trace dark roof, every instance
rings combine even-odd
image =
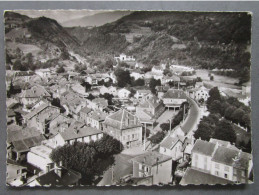
[[[20,97],[23,98],[41,97],[50,97],[50,94],[46,91],[44,87],[40,86],[36,85],[38,86],[33,86],[31,89],[25,90],[21,93]]]
[[[163,98],[179,99],[185,99],[187,98],[185,94],[182,90],[173,89],[170,89],[164,94]]]
[[[45,138],[43,135],[39,135],[39,136],[30,137],[30,138],[23,139],[16,141],[11,142],[13,143],[14,149],[17,152],[22,152],[29,151],[30,148],[41,144],[42,141],[46,139]]]
[[[92,135],[94,135],[102,133],[103,132],[95,128],[91,127],[84,126],[84,127],[72,126],[74,127],[70,127],[63,132],[60,132],[60,134],[64,140],[70,140],[78,138],[86,137]]]
[[[218,148],[213,156],[212,161],[213,161],[231,166],[241,169],[247,169],[249,165],[249,161],[250,161],[252,157],[251,154],[243,152],[238,150],[220,146]]]
[[[165,155],[159,153],[154,151],[150,151],[148,152],[147,152],[143,154],[137,156],[132,159],[132,161],[144,164],[149,166],[153,166],[157,164],[160,164],[169,160],[172,160],[172,157]]]
[[[192,150],[192,154],[194,152],[208,156],[212,156],[213,153],[216,147],[216,144],[201,140],[198,139],[195,143],[195,144]]]
[[[179,138],[178,137],[174,137],[168,136],[161,142],[160,146],[165,148],[170,149],[179,141]]]
[[[71,185],[77,183],[80,178],[81,180],[81,174],[75,171],[70,170],[63,168],[61,170],[62,174],[61,177],[55,173],[55,170],[50,170],[52,171],[45,173],[47,174],[42,175],[37,178],[36,179],[41,186],[49,185],[54,186],[66,186]]]
[[[207,184],[211,185],[222,184],[230,184],[234,183],[230,181],[213,175],[196,170],[191,168],[187,168],[187,169],[180,183],[180,185],[195,184],[193,185]]]

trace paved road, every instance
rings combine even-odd
[[[173,110],[165,110],[165,111],[157,120],[158,124],[159,123],[154,129],[155,133],[156,132],[161,130],[160,125],[160,124],[165,123],[169,123],[169,122],[168,120],[173,118],[177,113],[179,111],[174,112]]]
[[[183,132],[189,132],[195,130],[197,123],[199,122],[200,112],[199,108],[197,104],[193,99],[189,98],[188,99],[191,105],[189,113],[186,119],[182,125],[181,124],[181,128],[185,131]]]
[[[105,171],[104,175],[102,179],[98,184],[97,186],[111,185],[116,181],[117,181],[122,177],[126,175],[134,173],[133,172],[133,165],[131,161],[130,161],[134,156],[127,155],[123,154],[119,154],[115,156],[115,164],[113,170],[113,176],[114,178],[112,182],[112,170],[111,168],[106,171]]]

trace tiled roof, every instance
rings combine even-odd
[[[38,183],[42,186],[66,186],[71,185],[77,183],[80,178],[81,180],[81,174],[77,172],[70,170],[66,169],[62,167],[61,172],[61,177],[55,173],[55,170],[51,170],[51,171],[46,173],[42,175],[37,178],[36,179]]]
[[[11,126],[7,126],[7,142],[11,143],[11,142],[28,138],[38,136],[40,135],[40,132],[35,128],[28,128],[28,127],[24,129],[23,130],[20,126],[14,125],[9,125]]]
[[[87,114],[92,111],[91,109],[86,106],[86,107],[83,108],[79,111]]]
[[[64,140],[71,140],[79,138],[86,137],[92,135],[94,135],[102,133],[103,132],[95,128],[85,126],[81,128],[77,126],[78,127],[74,126],[71,126],[73,127],[70,127],[63,132],[60,132],[60,134]]]
[[[243,152],[238,150],[220,146],[218,148],[213,156],[212,161],[218,162],[221,163],[238,168],[243,169],[247,169],[249,165],[249,161],[251,160],[251,154]]]
[[[33,86],[31,89],[25,90],[21,93],[20,97],[23,98],[41,97],[50,97],[50,94],[43,88],[45,87],[39,86]]]
[[[141,126],[137,117],[124,109],[122,109],[106,117],[104,124],[105,122],[105,124],[122,130],[123,129],[131,128]]]
[[[104,98],[96,98],[92,100],[92,102],[98,105],[104,106],[104,107],[108,106],[108,101]]]
[[[153,166],[157,164],[160,164],[167,161],[172,159],[172,157],[165,155],[159,153],[154,151],[151,151],[147,152],[143,154],[139,155],[132,159],[132,161],[133,161],[144,164],[149,166]]]
[[[187,168],[187,169],[180,183],[180,185],[195,184],[193,185],[208,184],[212,185],[219,184],[229,184],[234,183],[230,181],[213,175],[196,170],[191,168]]]
[[[142,100],[139,105],[140,107],[145,108],[150,108],[148,107],[157,108],[161,103],[160,104],[159,99],[154,96],[152,97],[151,98],[146,100]]]
[[[15,141],[12,142],[14,147],[14,150],[17,152],[21,152],[28,151],[30,148],[41,144],[42,141],[46,139],[43,135],[37,135],[39,136],[30,137],[28,138]]]
[[[187,98],[185,94],[182,90],[173,89],[170,89],[164,94],[163,98],[179,99],[185,99]]]
[[[60,109],[54,106],[48,105],[50,104],[43,103],[43,104],[36,108],[32,111],[26,115],[25,114],[24,118],[29,119],[31,118],[42,111],[48,107],[50,107],[58,109]]]
[[[212,156],[214,151],[215,151],[216,145],[216,144],[201,140],[198,139],[195,143],[195,144],[192,150],[192,154],[194,152],[208,156]]]
[[[89,118],[91,118],[97,121],[104,121],[107,116],[108,115],[103,112],[99,111],[93,111],[89,114]]]
[[[179,141],[179,138],[178,137],[174,137],[168,136],[161,142],[160,146],[165,148],[170,149]]]

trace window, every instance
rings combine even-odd
[[[17,170],[17,174],[21,173],[20,172],[20,170]]]
[[[217,162],[215,165],[216,170],[217,169],[219,169],[219,164]]]
[[[242,176],[245,177],[245,171],[242,171]]]
[[[134,134],[132,134],[132,139],[134,139]]]
[[[229,171],[229,167],[227,165],[226,167],[225,165],[224,170],[228,172]]]
[[[166,148],[164,148],[164,152],[166,152]]]
[[[233,169],[233,174],[237,174],[237,170],[235,169]]]
[[[227,179],[228,178],[228,174],[224,174],[224,177]]]
[[[219,172],[217,171],[215,171],[215,175],[218,176],[219,174]]]

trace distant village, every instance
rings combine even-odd
[[[81,173],[68,167],[61,161],[55,163],[50,154],[57,149],[80,142],[85,143],[93,143],[101,140],[106,134],[121,143],[123,147],[122,151],[116,155],[114,164],[95,178],[95,185],[165,185],[210,184],[223,184],[248,183],[252,182],[253,163],[251,153],[242,150],[231,140],[223,140],[210,137],[206,140],[195,134],[202,120],[210,115],[207,102],[210,97],[211,91],[216,87],[222,97],[232,97],[241,104],[250,107],[251,95],[251,84],[244,85],[239,89],[209,85],[202,78],[196,76],[196,70],[192,67],[180,65],[174,62],[162,63],[144,71],[145,66],[132,56],[121,54],[113,58],[116,63],[108,72],[94,70],[89,67],[85,70],[79,72],[70,67],[62,67],[58,66],[30,71],[6,70],[7,98],[6,102],[7,110],[7,185],[14,186],[69,186],[80,185],[83,178]],[[119,67],[123,73],[128,72],[132,82],[122,86],[123,77],[115,70]],[[237,126],[244,134],[250,131],[248,125],[233,121],[233,125]],[[211,81],[216,77],[217,70],[211,70],[209,77]],[[211,110],[218,107],[210,105]],[[223,120],[223,116],[219,116],[219,121]]]

